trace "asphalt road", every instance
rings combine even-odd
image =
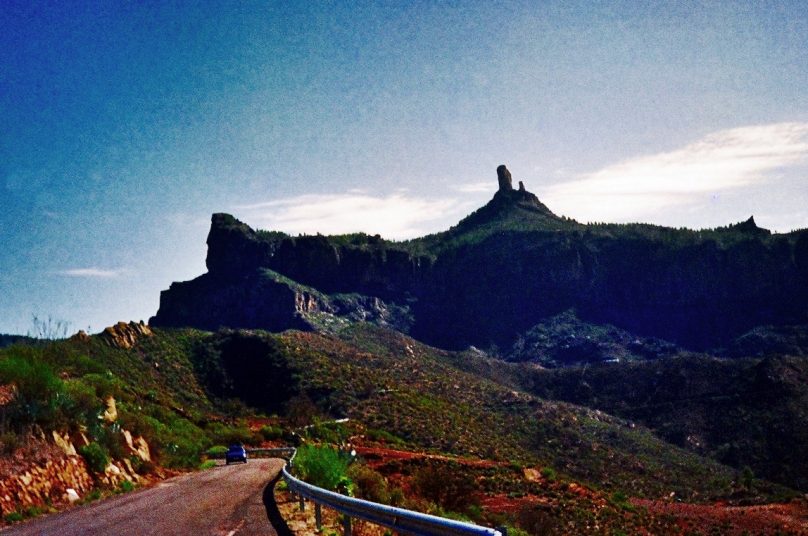
[[[61,536],[82,535],[218,535],[223,536],[278,535],[268,519],[268,511],[264,502],[265,487],[276,477],[284,462],[278,459],[251,459],[247,464],[220,465],[212,469],[168,479],[152,487],[70,509],[13,526],[3,531],[1,536],[20,535],[57,535]]]

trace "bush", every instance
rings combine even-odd
[[[350,458],[334,449],[329,447],[307,446],[300,447],[294,460],[294,467],[298,477],[313,485],[332,491],[351,491],[352,484],[347,474]]]
[[[268,425],[265,425],[260,428],[259,432],[264,439],[268,441],[271,440],[280,439],[284,434],[283,430],[279,427],[272,426]]]
[[[210,469],[216,466],[217,465],[215,461],[213,460],[207,460],[200,464],[199,469],[201,470],[205,470]]]
[[[520,528],[528,534],[549,534],[556,533],[558,526],[558,520],[547,507],[540,505],[526,505],[520,511],[517,516],[517,522]]]
[[[200,456],[212,443],[201,429],[186,419],[167,412],[159,417],[165,418],[164,422],[152,416],[145,416],[145,421],[153,431],[154,439],[150,444],[158,454],[163,465],[176,468],[196,468],[200,462]]]
[[[357,463],[351,465],[348,469],[347,475],[354,484],[355,495],[360,498],[375,502],[386,504],[390,504],[390,493],[385,478],[378,472],[363,464]]]
[[[103,474],[109,462],[109,456],[102,446],[95,442],[92,442],[87,445],[80,448],[79,453],[85,460],[90,470],[96,474]]]
[[[205,452],[206,456],[213,458],[219,458],[224,457],[228,449],[228,447],[221,445],[216,445],[211,447]]]
[[[13,409],[18,424],[38,423],[48,425],[54,420],[59,402],[66,399],[64,385],[52,368],[42,361],[29,349],[29,351],[0,360],[0,383],[14,383],[17,388],[17,395],[13,404]]]
[[[416,470],[413,476],[414,488],[420,496],[437,504],[444,509],[452,511],[464,511],[474,503],[474,493],[478,489],[473,475],[462,472],[462,468],[457,464],[448,464],[446,465],[427,465]]]
[[[542,477],[549,481],[553,481],[557,479],[557,474],[556,472],[553,468],[548,466],[541,469],[540,473],[541,473]]]
[[[218,422],[214,422],[207,425],[205,429],[207,435],[213,443],[228,445],[236,443],[241,444],[253,444],[255,440],[254,436],[246,425],[238,426],[229,426]]]
[[[2,452],[7,455],[13,454],[19,446],[19,438],[15,433],[11,432],[7,432],[0,435],[0,443],[2,443]]]
[[[24,518],[23,513],[19,512],[14,511],[16,512],[11,512],[7,514],[5,514],[4,518],[7,523],[13,523],[18,522],[23,520]]]
[[[405,441],[399,437],[384,430],[376,429],[367,429],[366,434],[367,438],[373,441],[377,441],[386,443],[394,445],[401,445],[405,444]]]

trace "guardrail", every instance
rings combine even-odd
[[[294,455],[296,449],[292,447],[282,447],[280,448],[253,448],[245,449],[250,457],[266,457],[289,458]]]
[[[343,525],[345,536],[351,536],[351,518],[360,519],[389,528],[398,533],[422,536],[506,536],[504,529],[498,530],[477,525],[448,519],[350,497],[326,490],[307,483],[291,475],[288,470],[292,465],[296,449],[284,449],[292,452],[287,464],[281,471],[290,492],[298,494],[301,510],[305,509],[305,498],[315,503],[315,518],[318,531],[322,527],[321,504],[344,514]]]

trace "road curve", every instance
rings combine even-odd
[[[180,476],[161,482],[153,487],[128,493],[109,499],[81,506],[16,525],[2,531],[2,536],[31,535],[87,536],[98,535],[216,535],[225,536],[278,535],[269,521],[263,498],[264,490],[281,469],[285,461],[277,459],[251,459],[247,464],[219,465],[212,469]]]

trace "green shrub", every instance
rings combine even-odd
[[[66,399],[64,384],[49,365],[43,362],[29,348],[26,352],[21,349],[22,353],[0,360],[0,383],[14,383],[17,388],[17,395],[12,406],[12,412],[17,424],[23,425],[31,422],[48,425],[54,420],[59,402]]]
[[[159,420],[153,416],[145,416],[144,419],[153,431],[153,438],[149,444],[155,450],[164,466],[179,468],[196,468],[200,462],[200,456],[212,443],[200,428],[186,419],[168,411],[158,415],[165,420]]]
[[[209,448],[205,451],[206,456],[213,458],[217,458],[224,457],[228,449],[228,447],[221,445],[216,445]]]
[[[92,386],[85,383],[79,379],[65,381],[65,390],[69,401],[65,404],[68,412],[80,422],[85,424],[95,419],[98,414],[102,409],[103,403],[96,394],[95,390]]]
[[[135,488],[135,484],[128,480],[124,480],[120,482],[117,492],[121,493],[132,492]]]
[[[623,491],[617,491],[612,494],[611,498],[611,502],[616,506],[624,510],[629,511],[634,511],[635,509],[633,505],[629,502],[629,498]]]
[[[347,472],[350,461],[349,457],[332,448],[307,445],[299,448],[294,461],[294,467],[298,477],[309,483],[322,488],[333,491],[351,491],[352,483],[348,477]]]
[[[741,482],[746,489],[751,491],[754,480],[754,473],[752,469],[747,465],[742,468],[741,475]]]
[[[401,445],[405,444],[405,441],[399,437],[384,430],[376,429],[369,429],[366,431],[366,435],[370,440],[382,442],[394,445]]]
[[[252,433],[246,425],[240,425],[232,426],[223,424],[219,422],[214,422],[208,424],[205,428],[206,434],[214,444],[221,444],[228,445],[236,443],[243,444],[253,444],[255,441]]]
[[[350,436],[350,431],[341,423],[323,423],[312,426],[304,431],[304,435],[309,438],[332,444],[343,444]]]
[[[390,504],[390,495],[385,478],[378,472],[364,464],[359,463],[355,463],[348,468],[347,475],[354,484],[354,490],[357,497],[375,502],[386,504]]]
[[[199,467],[200,470],[205,470],[210,469],[216,466],[217,465],[216,461],[212,460],[207,460],[201,463]]]
[[[11,512],[7,514],[5,514],[4,518],[7,523],[15,523],[23,520],[24,519],[24,515],[20,512],[14,511],[16,512]]]
[[[547,466],[547,467],[542,468],[540,473],[543,477],[549,481],[553,481],[557,479],[557,474],[555,470],[551,467]]]
[[[102,474],[106,468],[109,462],[109,456],[102,446],[95,442],[92,442],[87,445],[80,448],[79,453],[85,460],[89,468],[93,473]]]
[[[259,432],[264,439],[268,441],[271,440],[280,439],[284,433],[280,427],[265,425],[260,428]]]

